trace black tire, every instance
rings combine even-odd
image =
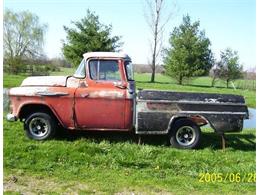
[[[198,147],[200,142],[201,136],[201,131],[199,126],[198,126],[193,122],[187,119],[180,119],[176,121],[172,127],[169,135],[170,137],[170,143],[172,147],[183,149],[192,149]]]
[[[46,113],[38,112],[30,115],[25,121],[25,125],[26,135],[30,138],[36,140],[45,140],[53,138],[56,132],[56,123],[53,117]]]

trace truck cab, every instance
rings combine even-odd
[[[90,53],[84,54],[84,58],[76,71],[74,77],[80,79],[79,84],[75,91],[75,102],[74,106],[76,123],[75,122],[76,129],[95,129],[127,131],[132,128],[134,117],[134,109],[133,109],[135,94],[135,84],[133,76],[133,68],[131,60],[129,56],[125,54],[117,53],[97,52],[99,53]]]

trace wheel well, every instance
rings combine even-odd
[[[173,117],[170,122],[170,130],[178,120],[185,120],[183,119],[191,121],[196,124],[196,125],[201,126],[208,124],[208,122],[204,117],[197,115],[193,115],[195,116],[183,116]]]
[[[206,120],[203,116],[197,115],[194,116],[191,116],[189,117],[191,121],[192,121],[199,126],[202,126],[208,124],[207,118]]]
[[[22,120],[26,119],[30,114],[37,112],[43,112],[49,114],[55,118],[56,119],[57,119],[55,115],[54,115],[52,111],[47,105],[39,104],[26,104],[28,105],[24,105],[20,110],[19,115],[19,119]]]

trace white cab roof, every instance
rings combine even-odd
[[[119,52],[89,52],[84,54],[83,55],[85,60],[87,60],[89,58],[124,58],[130,60],[132,59],[127,55],[127,54]]]

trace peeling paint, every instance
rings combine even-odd
[[[164,110],[168,111],[169,110],[173,112],[177,111],[179,110],[177,106],[177,103],[165,102],[147,102],[147,108],[150,110]]]
[[[34,96],[37,94],[35,93],[40,93],[40,92],[44,93],[48,92],[49,87],[17,87],[15,88],[11,88],[9,91],[9,95],[14,96]]]
[[[206,97],[205,102],[208,102],[219,103],[218,99],[211,98],[207,98]]]
[[[90,92],[89,95],[90,98],[122,98],[124,97],[124,93],[119,91],[111,91],[101,90],[103,91],[98,91]]]
[[[66,85],[66,87],[75,88],[79,87],[80,79],[73,77],[68,77]]]
[[[21,86],[52,86],[61,87],[65,87],[66,85],[67,77],[69,76],[37,76],[33,77],[29,77],[23,80]]]

